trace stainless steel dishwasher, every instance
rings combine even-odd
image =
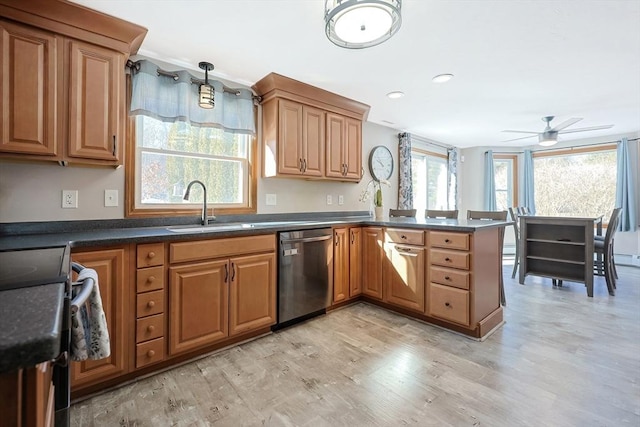
[[[333,276],[333,261],[332,230],[328,228],[323,228],[279,233],[278,320],[277,329],[325,312],[331,301],[331,295]]]

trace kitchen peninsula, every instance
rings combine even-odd
[[[175,364],[222,347],[269,333],[276,322],[275,276],[276,238],[279,231],[331,227],[334,232],[334,259],[333,302],[328,310],[361,300],[479,339],[484,338],[504,322],[499,296],[499,279],[501,272],[499,230],[510,222],[403,218],[375,221],[359,212],[353,216],[335,216],[307,214],[238,217],[203,228],[189,224],[195,218],[178,218],[163,223],[160,219],[0,224],[0,250],[40,247],[70,242],[73,259],[97,270],[113,345],[111,357],[97,363],[77,363],[72,370],[72,393],[77,397]],[[198,298],[179,285],[181,278],[206,267],[202,280],[209,280],[229,262],[239,266],[246,260],[258,269],[229,283],[222,281],[217,293],[211,294],[211,324],[196,337],[187,335],[195,315],[176,302],[176,298]],[[254,292],[254,283],[243,289],[243,284],[232,282],[246,277],[257,283],[266,300],[257,303],[239,289]],[[192,252],[190,246],[210,248],[211,253]]]

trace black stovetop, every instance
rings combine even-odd
[[[0,291],[4,290],[56,283],[64,283],[68,281],[70,269],[70,250],[68,245],[61,246],[16,250],[0,251]]]

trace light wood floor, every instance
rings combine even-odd
[[[505,283],[507,296],[506,325],[481,343],[364,303],[360,303],[107,393],[72,405],[72,426],[351,426],[522,426],[640,426],[640,268],[618,267],[620,277],[616,297],[609,297],[603,278],[596,278],[594,298],[588,298],[583,284],[568,283],[562,288],[553,288],[549,279],[527,277],[525,287],[510,278],[511,268],[505,265]]]

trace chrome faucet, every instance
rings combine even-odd
[[[201,218],[201,225],[205,226],[208,225],[207,206],[207,192],[206,187],[204,183],[198,180],[192,180],[188,185],[185,192],[183,199],[185,200],[189,200],[191,188],[193,184],[199,184],[202,186],[204,194],[203,195],[203,206]],[[216,220],[214,215],[212,211],[212,219]]]

